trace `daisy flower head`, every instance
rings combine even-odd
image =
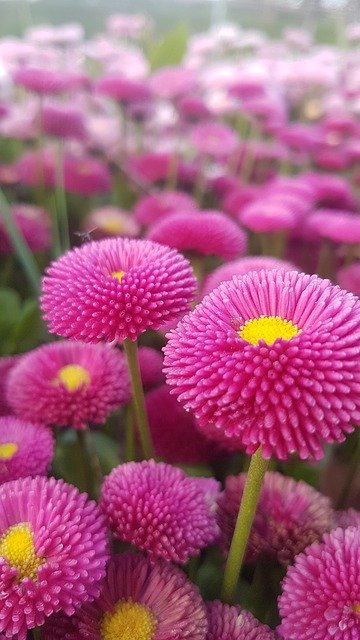
[[[207,640],[238,640],[276,640],[276,635],[268,626],[261,623],[249,612],[240,608],[238,605],[232,606],[223,603],[219,601],[208,603],[207,608],[209,628]]]
[[[147,240],[116,238],[89,243],[68,252],[50,266],[43,281],[42,310],[52,332],[67,337],[89,342],[134,340],[148,328],[157,329],[164,324],[178,318],[187,311],[196,291],[196,281],[188,261],[174,250]]]
[[[0,418],[0,484],[23,477],[30,476],[43,475],[47,472],[53,457],[54,449],[54,440],[52,432],[45,426],[22,420],[13,416],[4,416]]]
[[[288,640],[358,640],[360,633],[360,527],[350,527],[346,529],[339,528],[325,535],[321,543],[314,543],[296,558],[294,566],[289,567],[282,586],[283,592],[279,599],[279,610],[282,620],[279,630],[281,637]]]
[[[131,396],[129,374],[123,354],[107,345],[99,344],[89,344],[73,341],[61,341],[41,346],[23,356],[19,362],[11,371],[8,378],[7,389],[7,400],[14,412],[24,419],[37,421],[49,425],[81,429],[92,423],[102,424],[113,410],[125,404]]]
[[[91,640],[171,640],[205,640],[208,626],[205,606],[195,585],[189,581],[181,570],[163,561],[152,562],[141,554],[124,553],[113,557],[109,562],[106,579],[100,597],[94,603],[82,606],[71,620],[55,615],[45,626],[44,640],[52,640],[56,638],[68,640],[80,640],[84,638]]]
[[[250,273],[223,283],[208,296],[168,334],[168,342],[165,348],[164,369],[173,392],[187,409],[192,410],[200,425],[213,423],[225,439],[237,437],[240,448],[252,455],[261,445],[264,458],[286,459],[295,452],[303,459],[323,457],[322,442],[342,442],[360,418],[360,301],[353,295],[318,277],[292,271],[272,270]]]
[[[0,631],[8,638],[26,639],[27,630],[44,624],[46,618],[54,613],[61,611],[71,616],[80,605],[97,597],[100,593],[101,581],[105,576],[108,557],[107,532],[103,518],[97,505],[74,487],[60,480],[38,476],[32,479],[28,477],[6,483],[0,487],[0,593]]]
[[[203,548],[215,542],[218,537],[218,529],[213,508],[208,499],[207,490],[193,478],[187,476],[182,470],[165,463],[157,463],[153,460],[137,463],[131,462],[116,467],[105,480],[103,485],[100,504],[111,528],[118,539],[128,542],[147,552],[152,559],[161,558],[181,564],[185,564],[191,556],[197,556]]]

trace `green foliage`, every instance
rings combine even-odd
[[[0,355],[6,355],[25,351],[35,346],[43,336],[44,331],[37,302],[32,299],[28,299],[22,302],[18,293],[12,289],[8,288],[0,288]]]
[[[168,65],[178,65],[182,60],[186,51],[188,36],[188,27],[184,24],[179,24],[171,30],[162,38],[150,46],[148,57],[152,71]]]

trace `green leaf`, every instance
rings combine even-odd
[[[163,66],[180,64],[185,54],[187,45],[188,35],[188,29],[186,24],[179,24],[170,31],[161,39],[152,45],[148,53],[149,62],[152,70],[158,69]]]
[[[17,321],[21,311],[21,306],[20,297],[13,289],[3,288],[0,291],[0,336],[5,337]]]

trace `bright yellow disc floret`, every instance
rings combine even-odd
[[[238,332],[238,335],[246,341],[254,345],[258,344],[260,340],[264,340],[268,345],[272,344],[278,339],[289,340],[301,332],[296,325],[290,321],[277,316],[264,316],[249,320],[242,326]]]
[[[101,625],[101,640],[152,640],[154,636],[156,628],[156,618],[146,606],[130,601],[121,601],[116,605],[115,610],[111,613],[106,613],[103,618]]]
[[[39,557],[36,552],[32,533],[28,523],[20,523],[9,528],[0,539],[0,557],[4,558],[10,566],[16,568],[18,572],[18,579],[22,580],[25,578],[36,579],[39,567],[45,562],[44,558]]]

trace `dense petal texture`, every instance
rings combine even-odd
[[[119,466],[106,478],[102,488],[101,505],[116,536],[120,540],[130,542],[139,548],[147,551],[152,558],[162,558],[183,564],[187,562],[190,556],[199,555],[201,549],[213,543],[218,538],[218,529],[213,511],[206,494],[196,479],[186,476],[183,471],[164,463],[157,463],[152,460],[139,463],[127,463]]]
[[[26,640],[26,630],[43,624],[46,618],[55,612],[62,611],[71,616],[82,603],[92,600],[99,595],[102,581],[105,575],[108,556],[106,527],[102,516],[95,502],[89,501],[86,494],[80,494],[76,488],[53,478],[36,477],[17,480],[2,485],[0,489],[0,591],[2,596],[0,600],[0,629],[8,639],[17,634],[18,640]]]
[[[266,458],[275,456],[283,460],[296,451],[303,460],[310,457],[318,459],[323,455],[322,442],[341,442],[360,418],[360,302],[355,296],[315,276],[281,270],[254,272],[221,285],[206,298],[168,334],[164,364],[168,382],[185,408],[193,411],[200,424],[214,423],[225,439],[236,436],[240,447],[252,455],[260,445]]]
[[[46,427],[42,425],[19,419],[13,416],[0,417],[0,484],[23,477],[41,475],[46,474],[48,470],[53,457],[54,449],[54,440],[52,432]]]
[[[295,565],[289,568],[283,583],[283,592],[279,599],[279,607],[282,623],[279,629],[282,639],[291,640],[358,640],[360,636],[360,528],[351,527],[345,530],[340,528],[324,536],[323,543],[311,545],[305,552],[296,558]]]
[[[131,638],[135,640],[139,637],[149,640],[205,640],[208,627],[205,608],[197,588],[189,581],[181,570],[161,561],[153,563],[143,556],[126,553],[112,558],[108,566],[107,577],[99,599],[92,604],[81,607],[70,621],[58,616],[50,619],[45,628],[44,640],[52,640],[56,638],[68,640],[79,640],[84,637],[90,640],[108,640],[114,638],[121,640]],[[144,611],[154,618],[154,628],[146,633],[145,628],[139,628],[139,617]],[[109,622],[113,613],[118,616],[111,629],[114,635],[106,634],[104,620]],[[137,620],[130,619],[131,610],[137,613]],[[124,606],[118,614],[120,603],[128,605],[128,610]]]
[[[275,640],[276,636],[274,632],[267,626],[261,623],[249,612],[240,608],[239,606],[230,606],[219,601],[209,602],[207,608],[208,616],[209,628],[207,640]]]
[[[325,532],[331,529],[334,515],[329,499],[304,482],[295,480],[275,472],[268,472],[265,477],[247,549],[247,560],[252,562],[261,557],[275,560],[285,565],[293,561],[294,557],[312,543],[320,540]],[[229,476],[226,481],[226,487],[219,501],[218,521],[221,531],[221,539],[223,550],[227,553],[229,549],[234,531],[238,512],[246,480],[246,474],[242,473],[237,476]]]
[[[238,225],[221,212],[215,211],[194,211],[190,212],[176,212],[169,214],[163,219],[153,225],[148,232],[148,237],[152,240],[171,246],[182,251],[194,251],[204,255],[216,255],[226,260],[241,255],[246,251],[247,243],[246,234],[240,229]]]
[[[67,253],[50,266],[43,282],[42,309],[51,331],[65,337],[71,337],[89,342],[123,340],[128,337],[133,340],[148,328],[156,329],[166,322],[177,318],[187,310],[196,288],[196,283],[188,261],[175,251],[150,241],[115,238],[89,243]]]
[[[84,428],[88,423],[102,424],[114,409],[125,404],[131,396],[129,376],[127,366],[123,354],[107,345],[97,344],[93,345],[72,341],[61,341],[42,346],[23,356],[10,373],[7,386],[7,400],[15,413],[24,418],[52,425]]]

